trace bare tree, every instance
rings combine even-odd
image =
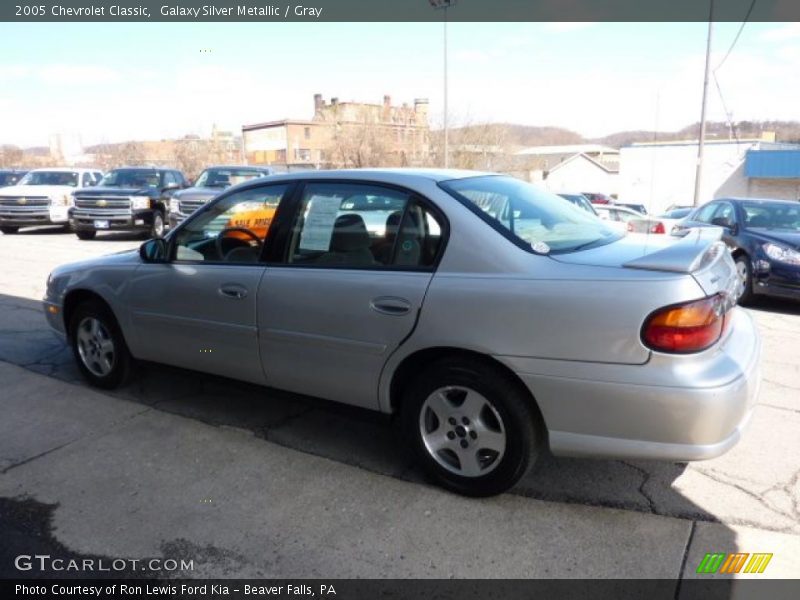
[[[392,136],[397,135],[392,125],[381,123],[376,115],[365,109],[360,109],[357,119],[337,122],[333,125],[334,129],[331,135],[330,149],[332,162],[337,166],[348,168],[355,168],[389,166],[397,166],[401,153],[394,151]]]
[[[24,153],[22,149],[17,146],[11,145],[3,145],[0,149],[0,166],[5,167],[16,167],[22,165]]]

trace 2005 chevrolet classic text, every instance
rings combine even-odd
[[[108,388],[123,384],[137,360],[155,361],[397,414],[408,446],[433,480],[449,489],[469,495],[490,495],[510,488],[548,447],[556,455],[692,460],[715,457],[735,445],[755,406],[759,377],[760,340],[750,316],[734,304],[738,275],[717,230],[695,230],[678,242],[621,234],[555,195],[509,177],[461,171],[411,170],[356,170],[282,175],[237,185],[204,206],[163,239],[150,240],[135,250],[56,268],[48,280],[45,310],[50,325],[68,339],[82,372],[91,384]]]

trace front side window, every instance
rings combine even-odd
[[[57,171],[33,171],[24,176],[20,181],[18,185],[60,185],[74,187],[78,187],[79,180],[79,176],[77,172]]]
[[[319,267],[368,268],[380,269],[385,267],[422,268],[434,266],[442,241],[442,225],[438,217],[420,201],[407,192],[366,184],[326,183],[311,183],[304,188],[299,210],[293,226],[287,256],[287,263]]]
[[[551,253],[563,253],[606,244],[620,239],[621,235],[585,211],[576,210],[556,195],[527,183],[507,176],[481,176],[440,182],[440,187],[465,204],[501,233],[522,248],[529,250],[535,245],[544,244]]]
[[[249,263],[258,262],[271,225],[279,205],[286,192],[288,185],[283,184],[240,191],[224,198],[195,214],[175,235],[175,259],[181,261],[193,261],[211,263]]]

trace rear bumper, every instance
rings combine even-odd
[[[676,356],[654,353],[648,363],[641,365],[621,365],[523,359],[516,357],[496,357],[516,371],[536,399],[548,428],[551,451],[557,455],[654,459],[680,461],[708,459],[724,453],[737,443],[753,412],[759,390],[761,342],[752,319],[744,310],[738,308],[732,313],[730,330],[722,343],[708,351],[695,355]]]

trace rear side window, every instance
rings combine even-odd
[[[287,263],[319,267],[380,269],[387,268],[422,268],[434,266],[442,242],[442,225],[438,217],[418,199],[408,192],[367,184],[331,183],[312,183],[305,186],[296,218],[292,228],[287,255]]]

